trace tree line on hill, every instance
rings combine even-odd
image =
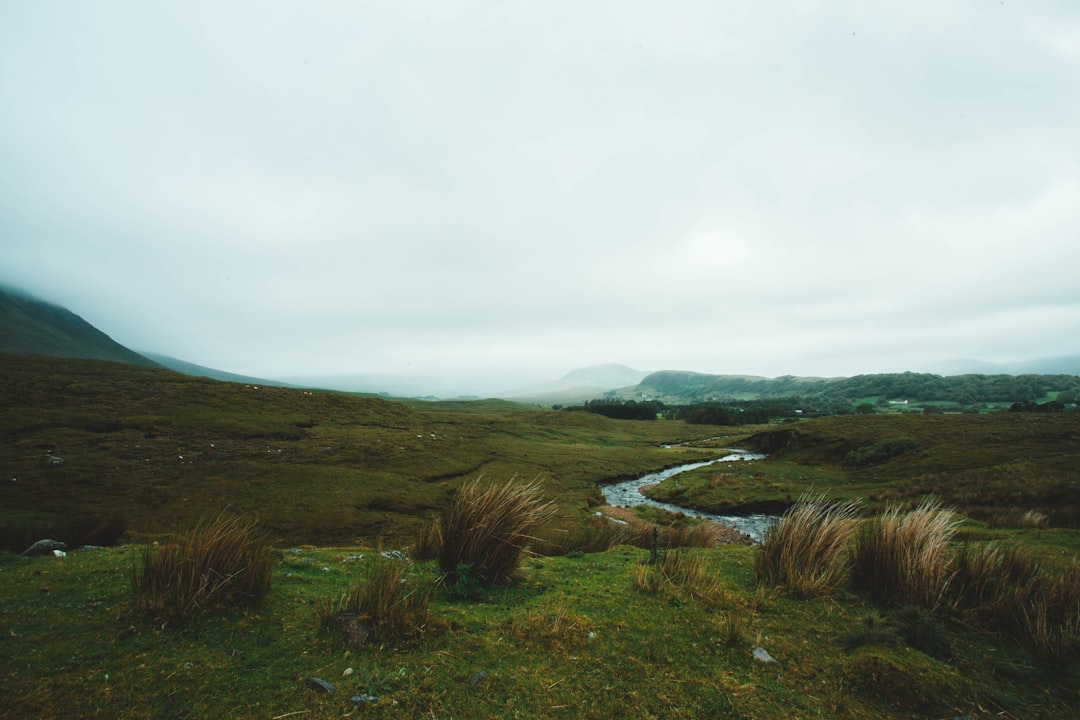
[[[870,397],[899,401],[926,402],[948,402],[968,406],[980,403],[994,403],[1035,402],[1053,392],[1058,392],[1057,401],[1073,404],[1080,393],[1080,375],[986,375],[972,374],[952,376],[907,372],[903,373],[860,375],[847,378],[803,378],[788,376],[773,379],[736,376],[724,376],[672,371],[664,371],[649,375],[634,389],[635,393],[654,398],[663,398],[667,403],[688,404],[722,401],[732,398],[752,399],[815,398],[852,402]]]
[[[691,424],[740,425],[853,413],[865,414],[898,410],[929,414],[947,412],[975,412],[1006,409],[1011,412],[1074,412],[1080,392],[1080,377],[1067,375],[988,376],[972,375],[945,377],[927,374],[904,373],[893,375],[869,375],[832,381],[799,380],[798,385],[805,391],[819,382],[818,392],[771,397],[766,393],[754,399],[712,398],[680,403],[654,399],[638,400],[609,397],[590,400],[580,405],[554,408],[563,410],[591,412],[615,419],[654,420],[660,418],[683,420]],[[791,388],[795,379],[779,379],[777,386]],[[761,389],[769,381],[749,379],[749,383]],[[700,387],[703,375],[691,378]],[[744,389],[750,385],[739,383]]]

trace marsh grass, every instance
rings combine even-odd
[[[554,503],[543,500],[539,481],[522,483],[514,479],[501,483],[486,483],[479,477],[462,485],[437,520],[438,554],[439,565],[449,585],[457,584],[462,568],[467,568],[468,579],[482,586],[489,586],[510,581],[518,571],[523,556],[535,530],[553,517],[555,510]]]
[[[944,599],[950,577],[950,561],[949,544],[959,525],[951,510],[943,509],[936,500],[928,499],[907,512],[897,506],[891,506],[878,516],[864,521],[855,535],[855,546],[852,552],[852,579],[855,586],[867,594],[873,601],[886,605],[918,605],[931,610],[937,610]]]
[[[987,543],[977,548],[964,543],[953,560],[951,599],[955,609],[963,613],[973,625],[1002,633],[1027,645],[1039,655],[1062,659],[1075,649],[1080,633],[1080,568],[1074,562],[1064,569],[1051,569],[1040,563],[1030,551],[1018,546],[1004,547],[995,543]]]
[[[722,579],[710,568],[707,556],[680,548],[663,552],[656,562],[636,566],[633,570],[631,580],[634,588],[647,594],[668,596],[674,599],[687,598],[707,608],[720,607],[730,602],[731,595]]]
[[[498,629],[521,643],[542,645],[553,651],[567,650],[587,644],[594,635],[592,623],[583,615],[575,611],[565,599],[556,601],[544,601],[515,614],[499,625]]]
[[[361,561],[361,575],[344,594],[336,598],[322,598],[315,603],[321,626],[326,630],[339,633],[348,644],[358,645],[365,642],[396,643],[416,638],[429,626],[429,602],[435,587],[434,580],[411,571],[411,565],[403,561],[372,556]]]
[[[767,530],[755,558],[755,574],[759,583],[780,588],[801,598],[820,597],[833,591],[846,580],[849,563],[849,542],[855,530],[860,507],[857,502],[838,502],[828,500],[824,494],[805,494],[778,521]]]
[[[542,533],[533,547],[537,554],[549,556],[564,555],[573,552],[598,553],[623,544],[650,550],[655,540],[657,548],[670,549],[683,547],[712,548],[724,543],[726,528],[714,522],[697,522],[666,526],[635,519],[628,522],[617,522],[607,517],[594,515],[584,521],[569,528],[555,528]]]
[[[253,606],[258,604],[269,589],[274,562],[274,557],[264,534],[259,531],[254,520],[221,512],[208,521],[201,521],[189,532],[162,545],[147,545],[132,570],[132,605],[137,611],[163,623],[180,624],[205,611],[221,605]]]
[[[1047,515],[1035,509],[1010,508],[995,511],[988,514],[986,518],[987,526],[993,528],[1026,529],[1044,529],[1049,527],[1049,519]]]

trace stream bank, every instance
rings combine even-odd
[[[707,519],[729,526],[749,536],[756,542],[761,542],[767,528],[778,519],[776,515],[761,513],[741,515],[719,515],[682,507],[674,504],[652,500],[641,493],[641,488],[659,483],[678,474],[717,463],[762,460],[765,455],[738,448],[722,448],[723,455],[712,460],[690,463],[669,468],[637,478],[600,487],[606,503],[612,506],[630,508],[642,505],[646,505],[689,516]]]

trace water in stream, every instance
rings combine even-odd
[[[652,500],[641,494],[640,489],[645,486],[656,484],[680,473],[721,462],[731,462],[764,459],[764,455],[734,448],[725,448],[726,455],[712,460],[685,464],[642,476],[638,478],[606,486],[600,488],[608,505],[619,507],[632,507],[640,505],[647,505],[664,509],[673,512],[680,512],[690,516],[708,519],[727,525],[750,536],[756,542],[760,542],[767,527],[778,519],[775,515],[757,514],[741,516],[717,515]]]

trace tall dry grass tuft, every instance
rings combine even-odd
[[[828,500],[824,494],[805,494],[790,508],[778,522],[767,530],[755,558],[755,573],[759,583],[783,589],[803,598],[822,596],[836,589],[845,579],[849,561],[849,543],[854,532],[860,508],[857,502],[837,502]]]
[[[874,601],[888,605],[918,605],[935,611],[943,601],[949,583],[950,571],[949,543],[956,531],[958,524],[951,510],[943,509],[936,500],[929,499],[907,512],[895,506],[886,509],[882,514],[863,523],[856,534],[855,548],[852,554],[852,579],[856,587],[864,591]]]
[[[463,483],[439,519],[440,546],[439,565],[449,584],[453,585],[467,575],[466,580],[485,586],[508,582],[519,569],[522,556],[536,529],[553,517],[555,509],[554,504],[543,500],[539,483],[535,481],[526,483],[511,480],[500,484],[485,484],[479,478]]]
[[[230,516],[223,512],[208,521],[200,521],[193,530],[163,545],[146,547],[132,571],[133,607],[161,622],[181,623],[203,611],[223,604],[256,605],[269,590],[274,560],[265,535],[258,531],[255,521],[238,516]]]
[[[393,642],[411,639],[422,633],[429,622],[428,605],[435,584],[409,572],[411,566],[405,561],[373,557],[363,560],[360,579],[343,595],[336,599],[325,599],[318,603],[317,610],[322,626],[328,630],[339,632],[349,644],[360,644],[368,641]]]
[[[951,598],[955,608],[965,614],[971,624],[1005,634],[1027,645],[1040,655],[1058,658],[1067,655],[1080,641],[1080,566],[1073,564],[1063,571],[1052,570],[1042,565],[1028,550],[1018,547],[1002,547],[992,542],[975,549],[965,544],[954,557]]]
[[[438,558],[440,553],[442,544],[441,525],[439,518],[434,518],[432,521],[422,526],[418,532],[413,546],[410,551],[410,556],[417,561],[434,560]]]

